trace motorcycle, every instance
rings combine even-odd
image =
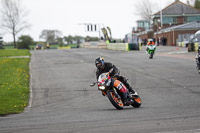
[[[156,46],[151,44],[147,46],[147,52],[149,55],[149,59],[153,59],[153,56],[155,52]]]
[[[200,57],[198,56],[196,56],[195,60],[196,58],[196,67],[198,71],[199,75],[200,73],[200,58],[199,60]]]
[[[110,101],[115,108],[119,110],[121,110],[125,107],[123,106],[128,106],[132,105],[133,107],[138,108],[141,106],[141,98],[137,95],[131,95],[131,94],[128,90],[127,88],[127,101],[129,101],[129,103],[125,105],[124,104],[122,101],[122,95],[118,89],[112,85],[112,81],[111,79],[115,77],[109,77],[109,72],[105,73],[103,73],[99,76],[98,81],[91,84],[90,85],[91,87],[95,85],[96,84],[98,84],[98,90],[101,91],[103,96],[107,96]],[[124,84],[118,80],[116,80],[114,81],[120,83],[120,85],[124,86]]]

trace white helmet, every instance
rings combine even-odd
[[[149,39],[149,42],[153,42],[153,39]]]

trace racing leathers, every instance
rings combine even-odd
[[[108,72],[110,71],[110,75],[111,77],[115,77],[124,84],[127,88],[127,90],[128,88],[130,92],[134,94],[135,92],[129,84],[128,85],[127,79],[122,76],[118,75],[120,74],[120,72],[116,66],[109,62],[104,62],[104,64],[102,68],[98,69],[97,68],[96,75],[97,80],[99,76],[99,75],[103,73]]]

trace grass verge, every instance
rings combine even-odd
[[[29,63],[30,59],[28,58],[0,58],[0,116],[4,116],[5,115],[18,113],[22,112],[27,105],[28,104],[29,92]],[[26,56],[31,54],[28,51],[20,50],[15,51],[16,54],[12,53],[11,55],[9,50],[7,54],[5,50],[0,50],[1,57],[3,57],[2,52],[2,51],[5,53],[4,56],[10,55],[15,56],[20,55]]]
[[[25,50],[11,49],[2,49],[4,50],[0,50],[0,57],[16,56],[30,56],[30,54],[29,50]]]

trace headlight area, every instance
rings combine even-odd
[[[99,86],[99,88],[98,86],[99,90],[105,90],[105,86]]]

